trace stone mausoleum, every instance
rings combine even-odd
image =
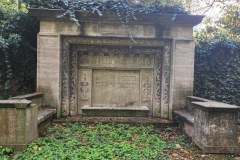
[[[186,96],[191,96],[193,92],[194,68],[194,50],[193,27],[201,22],[203,18],[202,16],[184,15],[179,15],[175,16],[170,14],[154,15],[138,15],[136,20],[129,21],[129,31],[134,37],[133,42],[128,36],[117,15],[113,14],[107,14],[100,16],[78,12],[78,17],[80,26],[66,18],[55,18],[62,12],[58,10],[30,9],[30,15],[37,17],[40,21],[40,31],[38,35],[37,74],[37,87],[38,91],[44,93],[44,103],[57,108],[57,116],[70,116],[79,114],[88,115],[113,116],[151,116],[171,119],[173,110],[177,110],[186,106]]]

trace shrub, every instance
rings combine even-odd
[[[5,11],[4,9],[0,8],[0,43],[0,94],[0,99],[5,99],[10,96],[14,96],[18,94],[23,94],[29,92],[35,91],[36,67],[36,39],[38,31],[38,22],[34,19],[27,15],[29,14],[23,12],[9,11]]]
[[[212,39],[202,39],[198,40],[196,48],[195,63],[195,74],[194,91],[194,95],[210,99],[232,104],[240,105],[240,71],[240,42],[224,38]]]

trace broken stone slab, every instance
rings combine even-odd
[[[207,153],[234,153],[239,152],[238,135],[238,112],[240,111],[240,107],[223,103],[212,101],[207,102],[192,102],[194,110],[194,135],[193,140],[198,147]]]
[[[24,149],[30,142],[38,137],[37,126],[37,118],[38,110],[37,105],[31,104],[31,101],[24,99],[20,99],[22,100],[4,100],[0,101],[0,145],[3,146],[12,147],[15,151],[19,151]]]

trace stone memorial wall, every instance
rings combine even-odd
[[[80,27],[66,19],[58,19],[55,17],[60,13],[56,10],[30,9],[30,14],[40,19],[40,31],[38,37],[38,58],[37,85],[38,91],[44,93],[44,103],[56,107],[58,116],[66,116],[80,114],[84,113],[82,108],[91,107],[123,108],[127,109],[134,107],[135,109],[143,107],[147,108],[148,114],[150,116],[165,118],[172,118],[172,111],[186,106],[186,102],[185,97],[191,95],[193,90],[194,50],[194,43],[192,35],[193,30],[193,26],[201,22],[203,16],[179,15],[172,21],[172,15],[146,15],[137,17],[137,19],[129,24],[129,32],[134,36],[134,41],[131,41],[122,26],[116,15],[99,16],[79,13],[78,17],[81,23]],[[107,114],[103,116],[112,116]]]

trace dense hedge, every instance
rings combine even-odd
[[[0,10],[0,56],[0,99],[5,99],[11,96],[15,96],[15,95],[27,93],[35,91],[36,82],[36,41],[38,30],[38,22],[29,16],[25,13],[19,12],[14,12],[8,13],[4,10]]]
[[[240,105],[240,43],[236,41],[229,40],[229,39],[220,38],[218,39],[203,39],[199,40],[196,47],[195,64],[195,71],[194,94],[198,96],[232,104]]]

